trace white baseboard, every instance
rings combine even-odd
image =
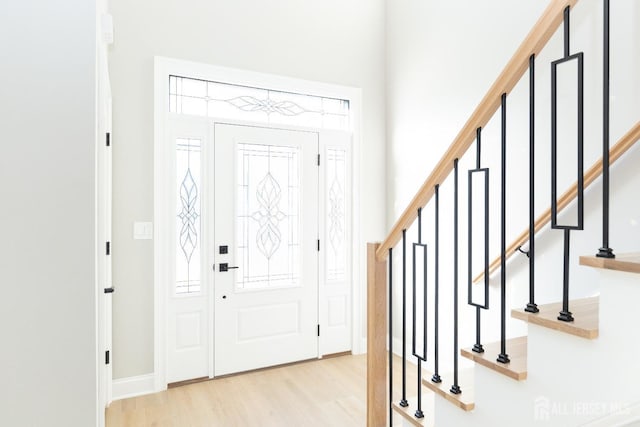
[[[113,401],[127,398],[150,394],[155,392],[155,374],[147,374],[138,376],[117,379],[113,381],[112,394]]]

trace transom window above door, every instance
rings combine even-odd
[[[272,124],[290,125],[326,129],[350,130],[349,115],[349,101],[345,100],[230,84],[171,75],[169,79],[169,111],[173,113],[249,121]]]

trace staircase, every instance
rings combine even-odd
[[[640,120],[614,144],[610,144],[609,0],[603,0],[603,101],[602,158],[584,170],[584,81],[583,52],[571,51],[571,13],[579,0],[552,0],[542,15],[382,243],[368,243],[367,422],[368,427],[391,425],[436,426],[531,426],[628,425],[640,400],[640,341],[630,334],[640,322],[637,307],[640,296],[640,255],[617,253],[610,245],[610,221],[621,221],[615,210],[617,198],[637,198],[637,187],[612,194],[609,169],[640,141]],[[511,146],[507,131],[507,109],[510,92],[523,78],[529,83],[529,170],[521,175],[529,195],[529,226],[508,245],[506,224],[512,209],[506,196],[507,149]],[[536,69],[550,64],[536,64],[536,57],[558,30],[563,37],[564,50],[552,64],[551,138],[535,136]],[[551,207],[536,217],[535,196],[540,179],[535,162],[536,150],[551,150]],[[576,132],[567,137],[564,110],[567,104],[560,76],[568,64],[575,64],[575,122],[569,125]],[[578,276],[582,284],[571,279],[575,269],[572,248],[583,229],[602,238],[602,245],[579,259],[580,268],[591,271]],[[482,130],[492,120],[501,122],[499,167],[482,155]],[[575,182],[561,193],[567,146],[572,146]],[[556,283],[540,283],[536,278],[536,262],[559,272]],[[491,262],[489,241],[499,234],[500,255]],[[525,270],[528,283],[511,281],[510,268]],[[587,230],[593,223],[593,206],[597,202],[601,229]],[[408,362],[417,365],[417,375],[409,378],[404,370]],[[536,297],[559,293],[563,298],[542,303]],[[550,244],[539,243],[561,239],[559,255]],[[593,183],[602,187],[601,194],[584,191]],[[393,357],[401,357],[403,370],[393,369]],[[489,177],[499,176],[499,186],[492,186]],[[526,299],[514,301],[508,296],[526,294]],[[444,317],[454,320],[443,328]],[[519,262],[506,262],[518,254]],[[491,221],[499,216],[497,230]],[[445,267],[451,268],[451,275],[444,274]],[[513,328],[515,319],[524,323]],[[401,387],[393,386],[401,376]],[[551,256],[562,262],[549,262]]]

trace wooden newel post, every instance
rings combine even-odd
[[[386,376],[388,363],[387,358],[386,334],[387,330],[387,263],[376,259],[376,250],[380,247],[380,243],[367,243],[367,250],[367,427],[386,427],[388,405]]]

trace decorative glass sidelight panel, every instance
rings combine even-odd
[[[349,101],[345,100],[243,86],[176,76],[169,76],[169,111],[175,113],[220,118],[244,120],[277,124],[292,125],[330,129],[349,129]]]
[[[177,212],[176,219],[176,294],[195,293],[201,292],[201,247],[200,243],[201,225],[201,141],[196,139],[176,139],[176,186],[177,190],[176,205]]]
[[[240,268],[237,275],[237,288],[245,290],[299,286],[300,268],[300,183],[300,157],[299,148],[295,147],[239,143],[237,147],[237,197],[236,216],[237,258]]]
[[[326,164],[326,224],[328,247],[326,258],[326,276],[328,282],[337,282],[345,280],[347,256],[346,221],[346,196],[345,192],[346,186],[346,150],[338,148],[328,148]]]

